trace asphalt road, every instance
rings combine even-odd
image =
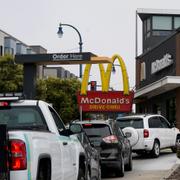
[[[125,172],[125,176],[122,178],[116,178],[113,173],[109,170],[108,175],[104,176],[106,177],[102,179],[105,180],[160,180],[164,178],[162,177],[167,177],[168,173],[169,175],[173,169],[173,168],[176,163],[180,163],[180,161],[176,156],[176,154],[172,153],[170,149],[166,149],[166,150],[161,151],[161,154],[159,158],[152,158],[149,156],[138,156],[134,154],[133,157],[133,170],[129,172]]]

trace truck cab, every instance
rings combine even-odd
[[[36,180],[77,180],[85,177],[85,152],[83,148],[77,138],[72,137],[68,134],[63,122],[53,107],[49,104],[43,101],[39,100],[25,100],[15,96],[15,93],[11,97],[4,95],[1,97],[0,95],[0,123],[6,126],[7,137],[5,141],[8,145],[8,159],[6,160],[8,165],[6,171],[10,180],[21,180],[19,179],[27,180],[31,179]]]

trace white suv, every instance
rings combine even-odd
[[[157,114],[143,114],[141,115],[132,115],[121,117],[120,117],[116,119],[122,129],[128,127],[133,127],[137,132],[138,136],[138,140],[134,146],[132,148],[133,152],[135,152],[139,154],[146,152],[150,152],[152,153],[154,157],[158,157],[160,153],[160,149],[166,148],[170,147],[174,153],[176,150],[176,143],[179,138],[180,140],[180,131],[176,128],[171,126],[169,122],[162,116]]]

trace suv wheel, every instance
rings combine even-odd
[[[125,165],[125,169],[128,171],[131,171],[132,169],[132,153],[130,153],[128,159],[128,164]]]
[[[120,161],[119,164],[120,162],[120,167],[117,169],[116,174],[118,177],[123,177],[124,175],[124,159],[122,155],[121,156],[119,160]]]
[[[176,142],[175,146],[171,147],[172,152],[175,153],[177,152],[177,145],[178,145],[180,140],[180,136],[177,136],[176,141]]]
[[[155,139],[152,151],[152,155],[156,158],[159,157],[160,153],[160,146],[158,141],[156,140]]]

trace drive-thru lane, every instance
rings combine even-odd
[[[162,177],[165,177],[171,172],[173,168],[176,163],[180,163],[180,161],[176,156],[176,154],[172,153],[171,150],[168,149],[166,150],[161,151],[161,154],[159,158],[153,158],[146,156],[140,156],[134,155],[133,158],[133,171],[127,172],[125,172],[125,176],[122,178],[117,178],[112,174],[109,171],[108,175],[103,178],[105,180],[121,180],[119,179],[128,180],[159,180],[164,178]]]

